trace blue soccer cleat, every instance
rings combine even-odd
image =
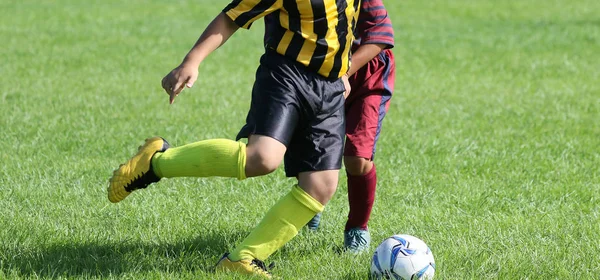
[[[317,230],[320,224],[321,216],[322,216],[322,212],[318,212],[307,224],[307,227],[311,230]]]
[[[357,228],[353,228],[344,232],[344,248],[348,251],[352,253],[359,253],[367,251],[369,248],[371,239],[369,231],[365,229]]]

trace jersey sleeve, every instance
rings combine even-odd
[[[281,8],[282,6],[282,0],[234,0],[222,10],[223,12],[240,27],[247,29],[249,29],[252,23],[257,20]]]
[[[394,30],[386,9],[381,0],[363,0],[357,26],[360,42],[361,45],[368,44],[383,44],[390,48],[394,47]]]

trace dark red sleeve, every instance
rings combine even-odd
[[[369,44],[386,44],[388,49],[394,47],[394,30],[386,9],[381,0],[363,0],[356,28],[356,35],[357,39],[360,39],[360,45]]]

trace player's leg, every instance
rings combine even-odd
[[[290,191],[272,206],[258,226],[230,254],[220,261],[219,265],[223,267],[235,262],[254,259],[261,260],[265,259],[294,237],[303,226],[317,213],[321,212],[336,190],[339,170],[341,166],[343,147],[344,128],[343,99],[342,95],[344,88],[341,81],[314,80],[314,74],[300,82],[298,86],[304,90],[298,90],[296,98],[302,101],[305,110],[301,110],[300,120],[294,130],[284,158],[286,175],[298,178],[298,185],[293,187]],[[306,84],[313,87],[307,89]]]
[[[240,273],[257,275],[269,278],[270,274],[262,261],[268,257],[297,235],[298,231],[317,213],[323,210],[324,206],[332,197],[337,186],[338,174],[339,170],[329,170],[325,171],[307,172],[300,173],[298,186],[294,186],[291,190],[271,207],[259,224],[230,254],[225,253],[216,266],[218,270],[236,271]]]
[[[245,138],[254,135],[247,145],[243,143],[227,139],[214,139],[201,141],[174,148],[169,148],[168,143],[159,137],[151,138],[140,148],[139,152],[126,163],[117,169],[110,180],[108,191],[109,200],[113,202],[119,202],[136,189],[144,188],[150,184],[156,182],[163,177],[169,178],[178,177],[210,177],[215,176],[237,178],[241,180],[247,177],[264,175],[273,171],[280,165],[286,150],[286,146],[295,128],[298,117],[297,107],[286,105],[293,101],[289,95],[290,90],[279,83],[273,81],[268,67],[261,66],[257,71],[255,84],[253,89],[251,105],[246,124],[239,133],[238,138]],[[271,116],[287,116],[284,118],[275,118]]]
[[[206,140],[171,149],[155,155],[152,161],[155,173],[160,177],[170,178],[175,177],[208,177],[212,176],[231,177],[241,179],[269,174],[277,169],[283,159],[286,149],[285,145],[271,137],[262,135],[251,135],[247,144],[225,139],[218,139]]]
[[[246,123],[238,135],[236,139],[248,138],[248,145],[231,140],[222,139],[201,141],[178,148],[170,149],[165,152],[156,155],[152,163],[157,174],[161,177],[182,177],[186,176],[199,177],[219,176],[224,177],[234,177],[241,179],[269,174],[278,168],[286,151],[286,145],[290,140],[298,118],[298,113],[296,107],[288,107],[281,104],[289,102],[289,92],[270,80],[270,69],[261,66],[257,72],[257,79],[253,89],[252,100]],[[286,117],[273,118],[274,115]]]
[[[312,201],[293,198],[303,197],[302,192],[297,189],[292,189],[292,191],[277,202],[266,215],[257,227],[246,239],[242,245],[237,247],[232,253],[225,253],[217,263],[216,269],[220,271],[230,271],[267,278],[271,277],[267,266],[262,262],[269,254],[264,257],[261,252],[271,250],[271,246],[275,246],[281,241],[281,237],[285,238],[289,235],[285,229],[279,223],[286,225],[294,221],[285,219],[290,217],[290,213],[300,214],[299,210],[318,206],[313,206]],[[248,177],[259,176],[270,173],[276,169],[280,164],[286,149],[285,145],[271,137],[263,135],[249,135],[248,140],[246,162],[246,173]],[[298,203],[303,203],[309,205],[305,207],[299,207]],[[300,216],[292,216],[297,219]]]
[[[241,244],[235,248],[230,255],[230,260],[251,259],[258,259],[263,260],[267,258],[278,249],[294,237],[297,233],[314,215],[322,210],[324,206],[331,198],[336,191],[339,170],[328,170],[324,171],[303,172],[298,175],[298,185],[294,187],[273,206],[271,208],[260,223]]]
[[[313,139],[306,139],[304,131],[300,130],[291,142],[285,157],[286,176],[298,178],[298,185],[293,187],[291,191],[277,202],[267,213],[260,223],[240,245],[235,248],[231,254],[222,259],[224,266],[239,260],[265,259],[294,237],[298,232],[310,219],[323,210],[325,204],[331,199],[337,188],[339,170],[341,166],[343,127],[343,107],[337,112],[332,115],[323,123],[310,126],[318,131],[328,131],[327,134],[331,137],[330,141],[321,141],[322,137],[317,136]]]
[[[371,212],[375,197],[377,182],[377,176],[374,163],[370,159],[357,156],[344,156],[344,162],[346,167],[348,190],[349,212],[347,222],[345,226],[345,231],[347,232],[353,229],[367,231]]]
[[[119,202],[136,189],[144,188],[151,183],[156,182],[161,178],[184,177],[209,177],[213,176],[237,178],[241,180],[249,176],[257,176],[269,173],[277,168],[283,158],[285,151],[285,146],[272,138],[266,139],[259,138],[250,143],[248,147],[244,143],[226,139],[214,139],[201,141],[174,148],[168,148],[168,143],[161,138],[157,137],[148,140],[134,157],[114,172],[108,191],[110,201]]]
[[[367,225],[374,201],[377,182],[376,170],[372,160],[376,140],[380,126],[380,110],[384,110],[386,99],[380,95],[370,95],[363,98],[357,99],[347,109],[346,141],[344,159],[347,175],[349,210],[348,218],[344,232],[344,245],[347,250],[358,253],[367,250],[370,244],[370,236]]]
[[[118,202],[123,199],[134,190],[144,188],[151,183],[156,182],[162,178],[185,177],[212,177],[212,176],[237,178],[241,180],[247,177],[259,176],[267,174],[277,169],[281,162],[286,149],[285,145],[271,137],[256,135],[247,144],[226,139],[214,139],[201,141],[174,148],[169,148],[168,143],[159,137],[148,139],[136,156],[116,170],[110,181],[109,191],[109,199],[113,202]]]
[[[344,154],[344,161],[347,174],[349,207],[350,209],[347,222],[345,228],[346,232],[352,229],[367,230],[367,226],[374,200],[377,179],[375,166],[372,160],[374,154],[377,137],[381,127],[381,121],[386,109],[389,99],[381,95],[370,95],[356,100],[347,109],[346,142]]]
[[[249,136],[246,151],[246,162],[245,173],[247,177],[252,177],[265,175],[270,173],[277,169],[281,163],[287,148],[284,144],[273,138],[268,136],[255,134]]]
[[[175,177],[205,177],[216,176],[242,179],[246,178],[245,172],[246,158],[246,144],[226,139],[214,139],[201,141],[170,149],[167,142],[158,136],[147,140],[134,157],[114,171],[108,190],[108,197],[111,202],[119,202],[132,192],[138,189],[146,187],[150,184],[158,181],[164,177],[170,178]]]
[[[339,170],[323,170],[325,171],[304,172],[300,173],[298,177],[298,184],[301,189],[305,191],[308,195],[312,197],[323,205],[326,205],[336,192],[339,178]]]
[[[373,161],[369,158],[360,157],[356,156],[344,156],[344,164],[346,171],[348,175],[356,176],[360,176],[368,174],[374,166]]]
[[[345,247],[351,250],[358,251],[368,248],[370,241],[370,236],[367,225],[370,218],[371,211],[374,203],[377,183],[377,178],[375,166],[372,160],[368,158],[357,156],[344,156],[344,162],[347,174],[348,195],[349,207],[350,209],[347,222],[345,226]]]
[[[344,161],[347,173],[349,206],[350,210],[345,228],[345,247],[354,252],[367,250],[371,239],[368,231],[368,223],[374,202],[377,183],[377,177],[376,168],[373,159],[376,149],[376,145],[381,131],[383,119],[387,112],[393,89],[395,72],[394,67],[393,56],[390,51],[386,51],[371,63],[366,76],[370,77],[364,84],[363,93],[347,107],[346,143],[344,155]]]

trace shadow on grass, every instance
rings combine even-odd
[[[222,234],[208,234],[193,239],[172,243],[151,242],[143,243],[130,242],[95,244],[70,244],[66,243],[52,244],[36,249],[8,248],[0,248],[3,252],[0,256],[0,267],[5,273],[14,274],[28,278],[32,277],[51,278],[103,277],[114,276],[131,273],[142,273],[151,271],[162,272],[199,271],[209,272],[228,247]],[[227,237],[232,235],[228,232]]]

